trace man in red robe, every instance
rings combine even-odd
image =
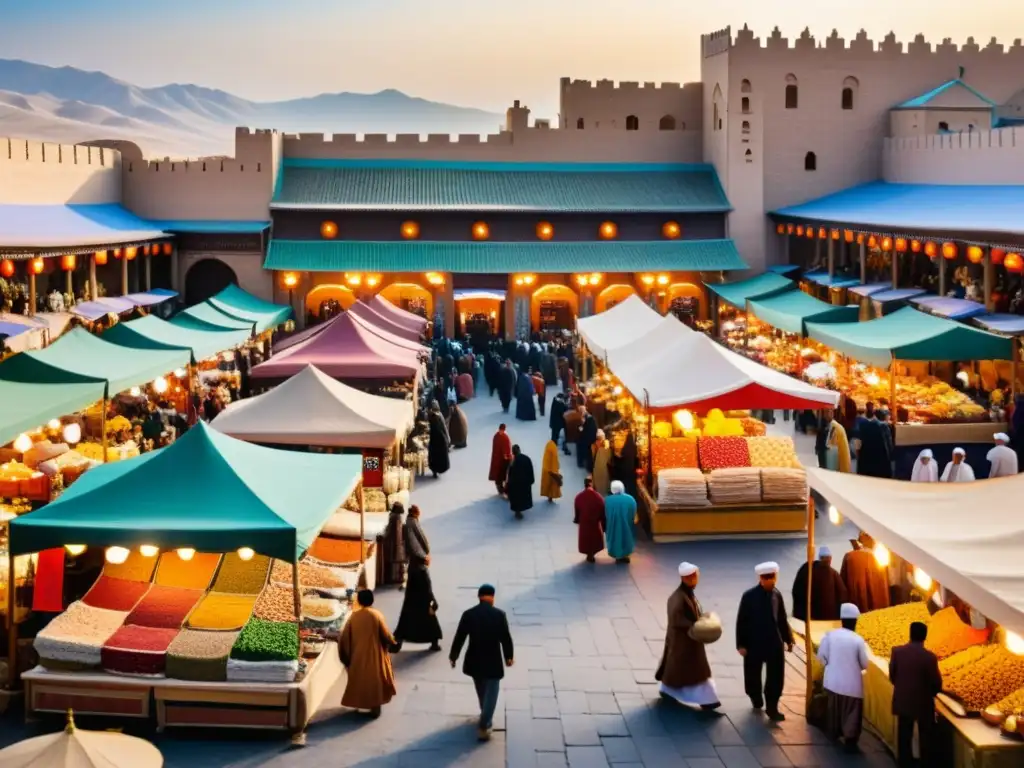
[[[579,526],[578,533],[578,544],[579,552],[585,555],[587,562],[595,562],[595,555],[604,549],[605,505],[603,497],[593,487],[593,479],[588,476],[584,481],[584,490],[577,494],[574,501],[574,522]]]
[[[502,423],[493,437],[492,442],[492,449],[488,479],[495,483],[498,495],[505,495],[508,467],[512,458],[512,443],[506,431],[506,425]]]
[[[538,411],[540,416],[545,416],[545,382],[541,374],[535,371],[531,370],[531,377],[534,385],[534,389],[537,397]]]

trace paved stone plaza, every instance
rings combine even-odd
[[[486,479],[491,436],[503,417],[497,400],[483,397],[464,406],[470,422],[469,447],[452,454],[452,470],[439,480],[421,479],[414,492],[432,547],[432,573],[444,633],[443,654],[408,645],[394,659],[399,693],[376,722],[333,706],[320,713],[309,729],[307,747],[298,750],[271,734],[170,733],[155,737],[169,768],[286,768],[358,766],[364,768],[467,766],[478,768],[601,768],[612,765],[624,768],[713,768],[889,766],[895,764],[875,740],[865,735],[862,755],[845,756],[802,718],[804,682],[799,654],[790,657],[783,706],[788,719],[777,727],[752,710],[743,692],[741,660],[733,648],[732,627],[740,593],[755,582],[753,565],[774,558],[782,565],[780,585],[787,600],[794,573],[805,556],[805,540],[748,540],[654,545],[642,540],[630,566],[617,565],[601,554],[596,564],[586,564],[578,553],[570,503],[584,476],[572,458],[562,456],[566,497],[551,505],[543,499],[518,523]],[[697,592],[706,609],[720,613],[727,627],[723,639],[708,650],[723,706],[719,714],[696,713],[660,699],[653,676],[663,645],[666,599],[678,582],[676,566],[684,558],[700,565],[702,580]],[[477,743],[474,721],[478,706],[470,680],[448,666],[447,653],[461,611],[475,604],[477,586],[485,581],[497,586],[497,605],[508,612],[516,647],[515,666],[506,672],[492,742]],[[511,437],[532,457],[539,475],[541,451],[548,437],[547,418],[528,424],[507,416]],[[390,588],[379,591],[377,605],[395,626],[402,594]],[[842,552],[845,533],[822,521],[823,533]],[[779,421],[776,431],[788,430],[791,423]]]

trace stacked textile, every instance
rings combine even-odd
[[[129,612],[102,609],[79,601],[71,604],[66,611],[58,616],[38,633],[34,641],[34,646],[43,666],[51,669],[68,670],[98,667],[101,662],[101,650],[104,644],[123,624]]]
[[[694,507],[705,507],[709,506],[707,483],[705,476],[699,469],[689,468],[662,469],[658,474],[657,483],[658,505],[667,506]]]
[[[761,501],[761,487],[760,470],[755,468],[736,467],[732,468],[714,469],[708,477],[708,495],[713,505],[741,504],[757,503]]]
[[[186,629],[180,632],[167,649],[165,674],[169,678],[185,680],[209,682],[227,682],[227,667],[229,655],[240,633],[236,631],[210,631]]]
[[[226,674],[228,682],[281,683],[289,683],[294,682],[299,670],[299,660],[270,662],[250,662],[229,657],[227,661]]]
[[[799,469],[771,467],[765,467],[761,470],[762,499],[766,502],[805,502],[808,497],[808,487],[805,469]]]

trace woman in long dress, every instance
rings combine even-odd
[[[404,528],[403,517],[405,513],[403,505],[399,502],[395,502],[392,506],[384,538],[382,551],[384,559],[384,576],[383,583],[387,585],[400,585],[400,588],[404,588],[405,573],[407,562],[407,557],[404,544]]]
[[[558,448],[554,441],[549,440],[545,447],[542,462],[540,485],[540,495],[552,502],[562,496],[562,484]]]
[[[851,452],[845,427],[834,417],[829,423],[827,439],[827,465],[830,470],[846,473],[851,472]]]
[[[516,410],[515,415],[518,420],[534,421],[537,417],[536,412],[536,407],[534,399],[535,392],[532,377],[524,372],[519,371],[516,386]]]
[[[434,477],[447,472],[450,467],[450,437],[447,424],[439,406],[435,401],[431,406],[428,418],[429,428],[428,465]]]
[[[439,607],[432,590],[432,582],[429,574],[430,552],[429,542],[420,522],[420,509],[415,505],[411,505],[405,529],[405,546],[409,559],[408,578],[399,620],[394,633],[395,641],[393,651],[398,652],[406,641],[414,643],[429,643],[431,652],[440,650],[441,629],[436,614]]]
[[[594,454],[592,475],[595,489],[605,497],[610,494],[612,450],[603,430],[599,429],[597,433],[597,438],[592,449]]]
[[[663,655],[654,678],[660,682],[661,696],[673,699],[684,705],[706,709],[717,709],[720,704],[708,661],[704,644],[692,638],[690,632],[697,621],[704,613],[694,591],[699,581],[699,569],[693,564],[685,562],[679,565],[680,587],[668,598],[668,624]]]

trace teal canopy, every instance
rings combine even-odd
[[[176,325],[150,315],[133,320],[116,324],[104,332],[101,337],[106,341],[130,348],[154,350],[187,349],[191,351],[194,363],[214,356],[222,352],[244,344],[250,336],[248,330],[228,330],[218,331],[194,329]]]
[[[186,349],[143,350],[120,346],[101,339],[81,328],[74,328],[45,349],[22,352],[0,363],[0,381],[52,385],[98,381],[107,383],[106,395],[112,396],[135,386],[149,382],[189,363],[191,353]]]
[[[252,322],[257,325],[257,331],[261,332],[272,329],[281,324],[292,317],[292,309],[288,306],[270,303],[248,293],[232,283],[216,295],[208,300],[209,304],[228,315]]]
[[[82,377],[79,381],[62,383],[44,384],[0,381],[0,446],[10,442],[22,433],[38,428],[51,419],[61,417],[87,407],[103,398],[105,390],[105,381],[98,379],[89,380]]]
[[[911,307],[905,307],[883,317],[863,322],[837,323],[806,323],[809,337],[861,362],[879,367],[887,367],[893,360],[936,361],[1012,360],[1012,340],[998,335],[946,319],[921,312]]]
[[[766,297],[748,300],[747,308],[754,316],[780,330],[793,334],[806,335],[806,323],[811,321],[823,323],[846,322],[856,322],[860,309],[856,306],[844,306],[830,304],[817,299],[799,290],[791,290],[786,292]]]
[[[135,547],[148,543],[166,550],[186,547],[208,552],[228,552],[245,546],[267,556],[294,562],[307,550],[327,520],[341,507],[361,480],[362,458],[356,455],[311,454],[270,449],[225,436],[200,422],[167,448],[91,469],[53,503],[10,522],[10,545],[12,554],[24,554],[70,544]]]
[[[768,272],[748,279],[726,283],[705,283],[706,287],[728,303],[740,308],[745,308],[748,299],[763,297],[784,291],[791,290],[795,287],[793,281],[779,274],[772,272]]]
[[[245,330],[252,332],[257,323],[231,315],[225,313],[207,301],[192,306],[178,313],[170,320],[172,324],[192,329],[211,331],[230,331]]]

